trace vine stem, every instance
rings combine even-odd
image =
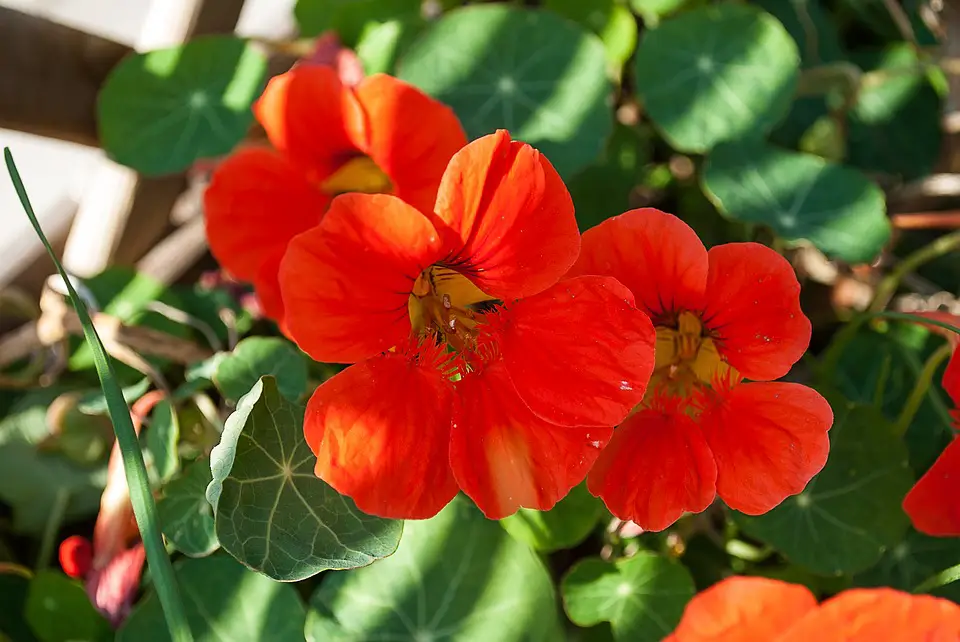
[[[908,256],[897,265],[887,276],[882,279],[877,288],[873,299],[868,309],[869,312],[877,312],[884,309],[892,298],[904,277],[918,269],[922,265],[960,247],[960,229],[939,238]]]

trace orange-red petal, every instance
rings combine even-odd
[[[694,231],[679,218],[652,208],[630,210],[588,230],[583,234],[581,255],[571,271],[572,275],[596,274],[613,276],[633,292],[637,307],[647,313],[655,323],[675,321],[675,314],[684,310],[699,311],[702,306],[708,273],[707,251]]]
[[[674,642],[779,642],[781,634],[793,624],[817,609],[816,597],[805,587],[767,578],[734,576],[721,581],[695,596],[687,606],[679,625],[668,641]],[[835,642],[834,638],[824,636],[821,631],[808,638],[804,642],[819,640]]]
[[[288,331],[302,349],[317,361],[347,363],[360,361],[405,342],[411,331],[408,302],[416,278],[438,258],[440,250],[439,236],[430,221],[413,207],[391,195],[344,194],[334,199],[322,224],[292,239],[280,268],[280,282],[285,310],[284,320]]]
[[[300,170],[280,154],[265,148],[252,147],[239,150],[218,166],[204,195],[205,218],[207,237],[212,253],[226,270],[238,278],[249,282],[255,280],[266,262],[279,260],[292,237],[315,225],[320,221],[329,202],[328,198],[309,184]]]
[[[926,642],[954,642],[960,639],[960,606],[944,599],[926,595],[913,595],[887,588],[847,590],[826,601],[817,609],[808,613],[775,642],[810,642],[816,640],[828,640],[832,642],[877,642],[881,641]]]
[[[488,328],[498,341],[502,356],[519,395],[535,414],[551,423],[568,426],[615,426],[641,401],[654,366],[655,333],[649,318],[633,306],[633,294],[612,277],[581,277],[562,281],[541,293],[521,300],[494,315]]]
[[[437,217],[445,225],[452,252],[444,262],[466,276],[483,291],[502,300],[516,299],[538,293],[557,282],[572,266],[580,249],[580,236],[577,228],[572,200],[557,172],[541,153],[525,143],[511,141],[508,132],[501,130],[470,143],[454,155],[442,178],[435,209]]]
[[[700,420],[701,429],[713,453],[717,466],[717,492],[730,507],[751,515],[766,513],[789,496],[800,493],[826,463],[829,447],[828,431],[833,423],[832,409],[824,398],[814,390],[800,384],[776,382],[759,382],[739,385],[728,391],[710,393]]]
[[[708,253],[710,265],[702,318],[715,340],[722,356],[746,378],[756,380],[772,380],[784,376],[807,349],[811,335],[811,324],[801,310],[799,300],[800,286],[793,269],[783,257],[771,249],[756,243],[732,243],[714,247]]]
[[[960,348],[955,348],[946,367],[942,381],[943,387],[950,397],[955,407],[960,408]]]
[[[347,127],[353,143],[390,177],[394,187],[393,193],[423,212],[432,212],[443,173],[454,154],[467,143],[467,138],[454,112],[447,106],[431,98],[413,86],[386,74],[375,74],[364,79],[354,90],[362,110],[354,112],[354,117],[347,120]]]
[[[917,530],[932,536],[960,537],[960,438],[955,438],[944,450],[928,471],[924,474],[906,496],[903,502],[903,508]]]
[[[351,497],[362,512],[389,518],[422,519],[435,515],[457,494],[457,486],[448,462],[453,401],[453,386],[437,367],[437,347],[420,349],[419,354],[387,353],[349,367],[320,386],[308,402],[304,423],[305,438],[312,451],[317,455],[316,474],[339,492]]]
[[[564,427],[553,425],[535,416],[518,396],[502,362],[496,362],[477,372],[468,373],[457,385],[460,400],[451,435],[450,462],[459,485],[489,519],[502,519],[522,507],[548,511],[582,480],[612,433],[611,428]]]
[[[588,491],[602,499],[612,514],[625,521],[632,521],[646,530],[658,531],[667,528],[686,512],[700,512],[710,505],[716,495],[715,484],[718,470],[707,444],[693,420],[678,408],[670,410],[648,408],[634,414],[615,430],[609,444],[600,454],[587,479]]]

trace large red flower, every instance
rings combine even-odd
[[[822,640],[832,642],[877,642],[883,640],[910,642],[950,642],[960,639],[960,607],[947,600],[924,595],[912,595],[887,588],[846,590],[818,606],[814,595],[805,587],[767,578],[735,576],[725,579],[695,596],[687,606],[676,630],[663,642],[808,642]]]
[[[960,537],[960,436],[956,436],[931,467],[904,498],[903,507],[917,530],[935,536]],[[960,408],[960,347],[954,350],[943,377],[943,386],[956,407]],[[960,410],[955,409],[953,413],[955,429],[960,430]]]
[[[774,251],[756,243],[725,244],[707,251],[691,228],[676,217],[653,209],[629,211],[585,232],[581,254],[571,275],[611,275],[632,290],[639,308],[648,314],[656,328],[656,368],[645,399],[618,429],[588,476],[588,487],[618,517],[650,530],[663,530],[686,512],[702,512],[718,495],[731,507],[752,515],[767,512],[790,495],[798,494],[826,462],[829,443],[827,433],[834,419],[829,404],[815,391],[799,384],[770,381],[785,375],[808,347],[812,327],[798,305],[800,286],[790,265]]]
[[[344,86],[333,67],[304,64],[272,79],[253,109],[273,147],[249,147],[238,150],[218,167],[205,194],[207,236],[212,252],[224,268],[238,278],[253,283],[266,315],[279,320],[284,315],[277,278],[278,264],[292,237],[317,225],[335,195],[348,192],[390,193],[428,212],[434,204],[441,175],[454,153],[466,143],[465,135],[453,111],[404,82],[380,73],[366,78],[354,87]]]
[[[322,362],[356,363],[319,387],[309,402],[305,420],[305,438],[318,459],[316,474],[368,513],[396,518],[424,518],[434,515],[462,488],[489,518],[501,518],[522,507],[549,509],[584,477],[616,425],[642,397],[653,366],[654,331],[648,318],[635,307],[632,294],[613,278],[596,276],[560,280],[577,258],[580,243],[571,198],[553,167],[539,152],[502,131],[470,143],[454,156],[443,176],[435,206],[420,210],[391,195],[346,194],[336,198],[319,226],[293,239],[280,267],[280,281],[289,333],[306,352]]]

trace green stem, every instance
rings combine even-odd
[[[960,247],[960,229],[941,237],[906,257],[881,281],[877,288],[872,302],[868,309],[869,312],[877,312],[883,309],[894,295],[904,277],[915,271],[924,264]]]
[[[4,155],[7,168],[21,203],[34,229],[53,261],[69,293],[71,301],[81,322],[85,339],[93,354],[95,366],[107,403],[117,442],[120,449],[133,510],[144,546],[151,574],[173,642],[194,642],[185,614],[170,560],[165,550],[157,516],[156,506],[151,492],[140,445],[125,401],[111,362],[84,306],[43,232],[36,217],[9,148],[4,148]]]
[[[955,565],[944,570],[932,576],[915,587],[912,591],[913,594],[925,593],[960,580],[960,565]]]
[[[70,491],[62,487],[57,489],[49,516],[46,522],[35,567],[38,571],[47,568],[50,564],[56,542],[56,538],[61,526],[70,498]]]
[[[903,436],[906,432],[923,402],[932,383],[937,370],[942,363],[952,354],[952,346],[948,343],[940,347],[929,357],[920,373],[914,386],[898,418],[895,429],[898,436]]]

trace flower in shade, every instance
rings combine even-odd
[[[932,536],[956,537],[960,536],[960,437],[955,436],[931,467],[920,479],[903,500],[903,507],[917,530]],[[943,376],[943,387],[953,401],[954,406],[960,408],[960,348],[955,348]],[[960,410],[955,409],[951,412],[954,422],[954,430],[960,429]]]
[[[552,165],[536,150],[501,131],[472,142],[454,156],[444,174],[435,205],[421,210],[390,195],[345,194],[336,198],[319,226],[294,238],[279,268],[288,331],[304,351],[321,362],[356,363],[318,387],[307,406],[304,437],[317,457],[316,475],[355,501],[360,510],[385,517],[426,518],[435,514],[462,489],[489,518],[501,518],[522,507],[549,509],[583,478],[618,422],[640,401],[653,367],[654,331],[647,317],[634,306],[633,295],[613,278],[596,276],[561,280],[578,255],[580,243],[571,198]]]
[[[344,86],[333,67],[303,63],[270,81],[253,110],[273,146],[249,146],[238,150],[217,167],[204,197],[207,236],[212,252],[224,268],[239,279],[253,283],[266,315],[279,320],[284,316],[277,278],[278,266],[288,243],[294,236],[317,225],[335,196],[345,192],[391,193],[418,208],[431,209],[441,176],[452,155],[466,143],[465,134],[452,110],[398,79],[379,73],[366,78],[354,87]]]
[[[812,326],[799,307],[799,284],[788,262],[770,248],[754,243],[731,243],[706,250],[692,229],[678,218],[654,209],[639,209],[617,216],[584,233],[582,252],[571,275],[611,275],[633,292],[638,308],[648,314],[656,329],[656,365],[646,396],[615,433],[588,476],[588,487],[619,519],[630,520],[649,530],[663,530],[686,512],[702,512],[718,495],[731,507],[752,515],[769,511],[788,496],[799,493],[826,462],[829,444],[827,433],[834,419],[829,405],[817,392],[803,385],[772,381],[786,374],[807,348]]]
[[[913,595],[887,588],[846,590],[818,605],[815,597],[806,587],[768,578],[734,576],[721,581],[695,596],[688,604],[676,629],[664,642],[805,642],[820,640],[832,642],[925,641],[936,642],[960,639],[960,606],[945,599],[924,595]]]

